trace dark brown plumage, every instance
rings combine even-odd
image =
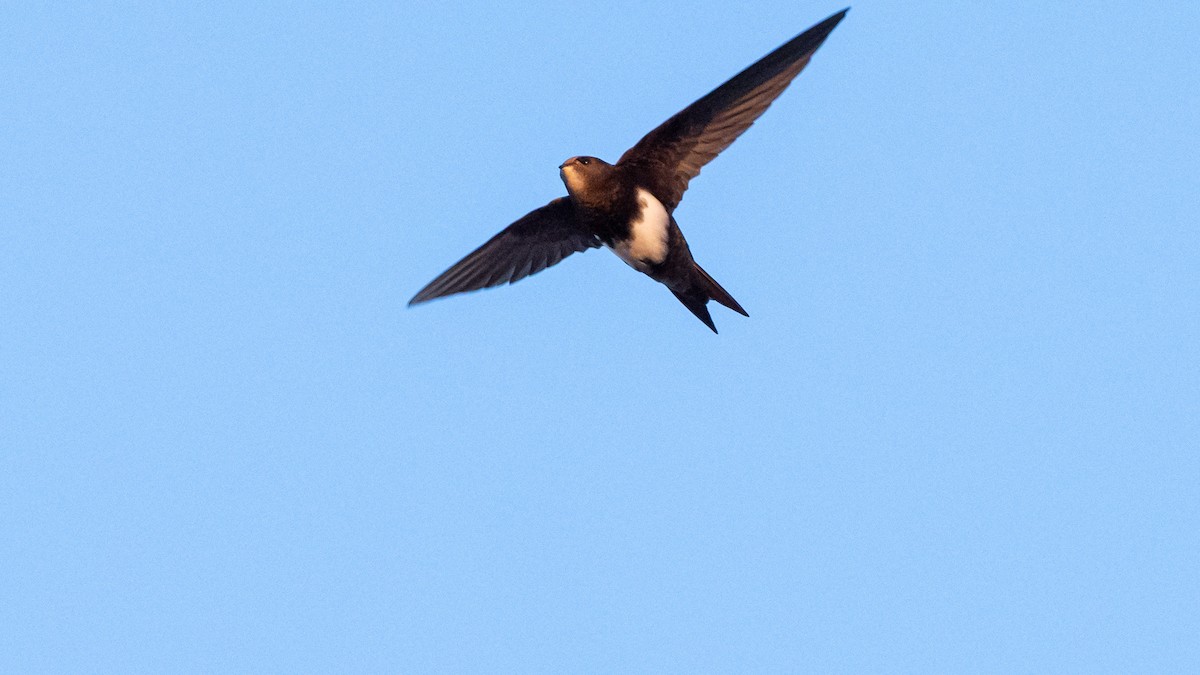
[[[569,194],[525,215],[427,285],[410,301],[410,305],[457,293],[511,283],[555,264],[572,253],[603,245],[610,248],[629,265],[666,285],[689,310],[716,333],[707,305],[710,298],[748,317],[742,307],[693,260],[688,245],[672,215],[688,186],[704,166],[741,135],[757,119],[801,71],[848,10],[843,10],[799,35],[664,122],[622,155],[615,166],[593,157],[572,157],[559,167]]]
[[[582,227],[580,222],[573,216],[573,208],[567,197],[561,197],[528,214],[503,230],[425,287],[410,301],[410,305],[461,292],[491,287],[516,281],[556,264],[572,253],[601,246],[602,242],[593,234]]]

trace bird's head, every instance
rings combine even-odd
[[[573,198],[586,202],[593,201],[610,175],[615,167],[600,159],[589,156],[576,156],[568,159],[559,166],[561,177],[569,193]]]

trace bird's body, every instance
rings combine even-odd
[[[626,235],[614,242],[613,250],[621,259],[635,269],[648,274],[653,265],[662,264],[670,250],[669,244],[673,230],[678,231],[677,226],[660,201],[644,188],[637,187],[634,191],[636,208],[629,221]]]
[[[716,333],[706,302],[711,299],[748,317],[742,307],[693,260],[688,244],[673,215],[690,179],[700,173],[700,168],[743,133],[796,76],[844,15],[846,9],[801,34],[659,126],[626,152],[615,165],[590,156],[571,157],[558,168],[568,193],[518,220],[430,283],[410,301],[410,305],[449,295],[516,281],[555,264],[572,253],[600,246],[608,247],[629,266],[666,286],[695,315]]]
[[[667,208],[646,186],[639,183],[635,173],[621,170],[594,157],[573,157],[559,167],[578,221],[629,266],[668,287],[699,319],[716,331],[705,303],[711,298],[744,315],[745,311],[694,262],[685,237]]]

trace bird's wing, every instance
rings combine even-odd
[[[567,198],[558,198],[526,215],[509,226],[433,280],[410,300],[409,306],[445,296],[514,282],[554,265],[572,253],[602,245],[598,238],[580,225]]]
[[[632,168],[638,177],[670,211],[677,206],[691,179],[698,175],[702,167],[727,147],[755,121],[805,67],[811,57],[848,11],[843,9],[780,47],[672,117],[648,134],[622,155],[617,164]]]

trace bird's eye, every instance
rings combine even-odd
[[[580,164],[585,165],[589,165],[590,163],[590,158],[583,157],[578,160]]]

